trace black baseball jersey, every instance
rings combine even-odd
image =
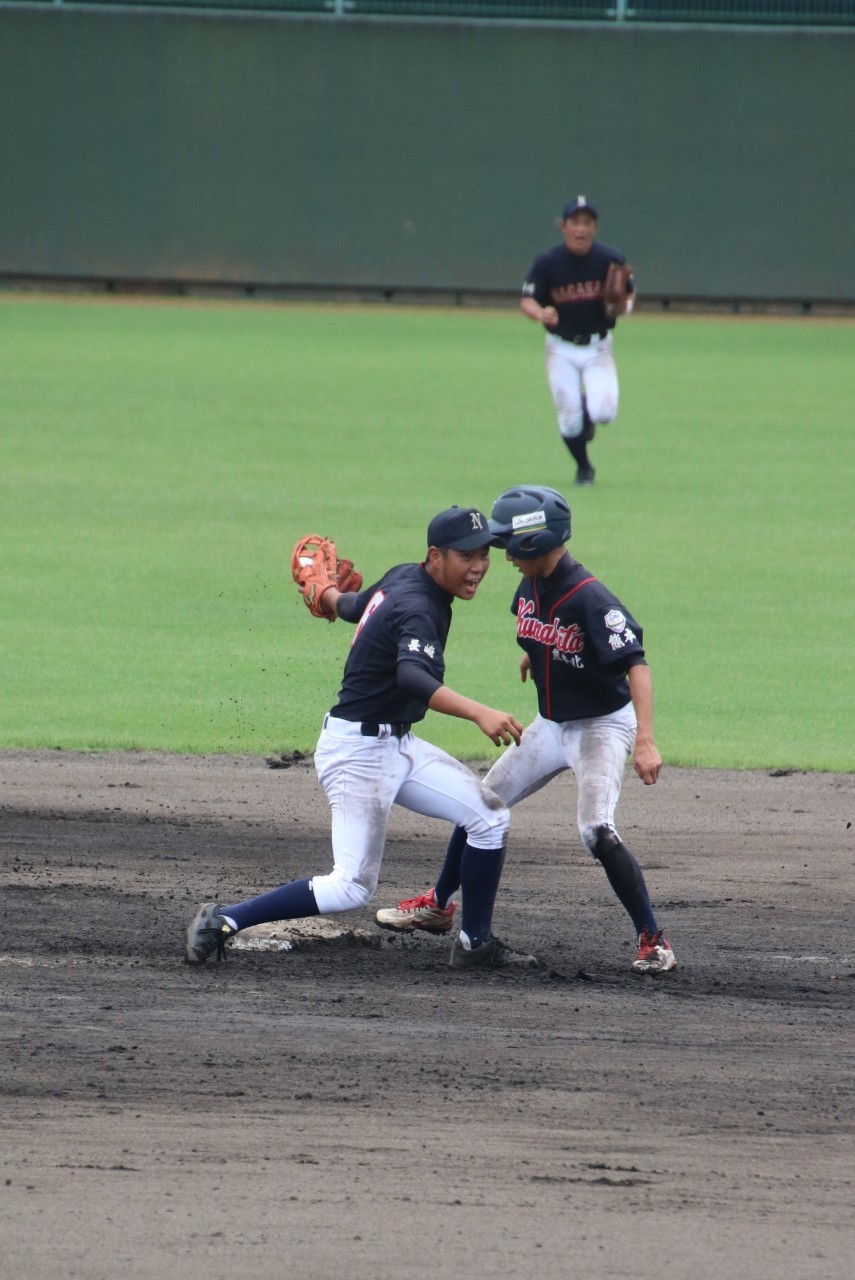
[[[345,668],[337,705],[330,710],[333,715],[347,720],[387,723],[421,721],[427,712],[427,702],[445,677],[444,650],[452,618],[452,596],[436,584],[421,564],[403,564],[390,569],[378,582],[351,597],[340,597],[339,617],[358,623]]]
[[[566,552],[549,578],[522,579],[511,607],[517,619],[517,641],[531,659],[531,674],[537,690],[539,713],[547,719],[559,722],[609,715],[631,701],[627,674],[630,667],[644,661],[643,630],[615,596]]]
[[[533,296],[541,306],[554,306],[559,314],[558,326],[546,329],[564,340],[604,332],[615,327],[615,318],[606,316],[602,302],[603,286],[610,262],[625,263],[625,258],[618,250],[595,241],[586,255],[573,254],[563,242],[537,257],[523,286],[523,296]],[[634,292],[634,283],[631,277],[628,292]]]

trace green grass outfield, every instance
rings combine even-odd
[[[334,701],[352,630],[311,620],[290,582],[289,548],[302,531],[329,532],[371,580],[393,563],[421,557],[428,518],[450,503],[489,505],[513,482],[541,482],[565,489],[573,504],[573,553],[614,590],[643,624],[657,696],[657,739],[666,763],[706,766],[855,770],[853,739],[853,405],[855,401],[855,325],[841,321],[638,315],[620,325],[616,343],[623,401],[617,423],[599,430],[591,455],[599,473],[593,489],[572,490],[573,468],[558,435],[544,375],[541,332],[515,311],[68,298],[0,295],[0,746],[267,753],[313,748],[322,714]],[[446,659],[450,685],[528,720],[535,714],[532,691],[520,684],[509,602],[517,576],[497,553],[477,600],[458,605]],[[496,755],[474,726],[429,713],[424,735],[464,758]]]

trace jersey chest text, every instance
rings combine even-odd
[[[592,280],[553,286],[550,290],[550,295],[556,305],[584,301],[597,300],[602,294],[603,282],[599,280]]]
[[[565,626],[555,621],[544,622],[535,616],[535,603],[531,600],[520,600],[517,615],[517,634],[519,638],[529,640],[563,654],[577,654],[584,648],[585,636],[579,625],[575,622]]]

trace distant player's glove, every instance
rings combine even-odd
[[[603,288],[602,300],[606,316],[612,318],[625,313],[629,296],[628,285],[633,269],[627,264],[623,263],[611,262],[608,269]]]
[[[358,591],[362,584],[362,575],[355,570],[352,561],[346,559],[339,561],[334,542],[317,534],[303,536],[295,545],[291,555],[292,576],[308,608],[313,616],[326,619],[331,622],[335,620],[335,613],[325,610],[322,603],[323,593],[332,586],[341,591]]]

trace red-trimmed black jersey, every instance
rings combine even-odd
[[[627,674],[630,667],[644,661],[643,630],[618,598],[566,552],[549,578],[522,579],[510,608],[517,618],[517,641],[529,657],[541,716],[559,722],[599,717],[617,711],[631,701]]]
[[[566,340],[614,329],[615,318],[606,316],[602,300],[603,285],[611,262],[624,263],[625,259],[620,251],[595,240],[586,255],[573,254],[563,242],[538,256],[532,266],[522,290],[524,296],[533,296],[541,306],[554,306],[558,313],[558,325],[545,331]],[[628,292],[634,292],[634,277],[630,282]]]
[[[452,596],[436,584],[421,564],[402,564],[390,569],[379,581],[355,595],[342,598],[348,602],[339,615],[357,624],[336,705],[330,710],[334,716],[354,721],[417,723],[425,717],[428,699],[444,680],[444,649],[452,619]]]

